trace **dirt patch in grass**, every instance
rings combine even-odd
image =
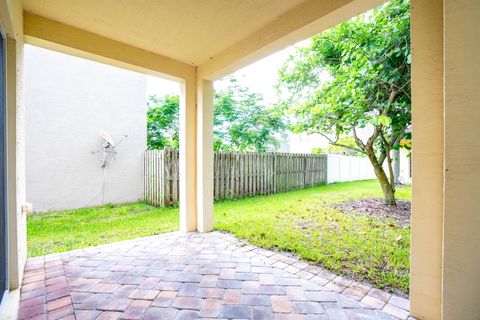
[[[336,204],[335,207],[341,210],[346,213],[353,212],[367,215],[380,218],[389,218],[393,219],[403,226],[410,226],[411,207],[411,203],[409,201],[399,200],[396,201],[396,206],[388,206],[383,204],[383,199],[375,198],[368,198],[352,201],[347,202],[340,204]]]

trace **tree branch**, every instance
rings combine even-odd
[[[373,150],[373,145],[378,136],[379,132],[379,127],[375,126],[374,127],[374,131],[372,135],[367,141],[366,146],[365,144],[365,149],[367,149],[372,148]]]
[[[326,138],[329,142],[329,144],[340,147],[344,148],[357,152],[365,154],[367,153],[364,150],[346,145],[337,143],[338,139],[338,137],[334,140],[327,136],[327,135],[320,132],[319,133],[319,134]]]
[[[362,140],[360,139],[359,138],[356,132],[355,126],[354,128],[353,126],[352,130],[355,141],[359,147],[363,150],[365,150],[365,146]]]
[[[400,141],[403,136],[403,135],[401,136],[397,136],[393,138],[391,142],[388,143],[388,147],[391,148],[397,145]],[[383,163],[386,158],[386,153],[384,153],[380,155],[379,160],[380,165],[383,165]]]

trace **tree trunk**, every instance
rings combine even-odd
[[[377,159],[373,150],[367,151],[367,155],[374,169],[375,174],[381,186],[384,197],[384,204],[393,206],[396,205],[394,187],[393,182],[394,181],[390,182],[382,166],[378,163]]]
[[[379,179],[384,195],[384,204],[392,206],[396,206],[396,202],[394,190],[393,189],[387,179],[387,182],[384,182]]]

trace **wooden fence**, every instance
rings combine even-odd
[[[214,152],[214,196],[215,200],[231,198],[237,198],[278,193],[327,183],[327,155],[276,153],[230,152]],[[146,150],[144,158],[144,185],[145,201],[156,206],[166,206],[178,203],[179,191],[179,156],[177,150],[166,149],[164,150]]]

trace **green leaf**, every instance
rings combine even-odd
[[[392,121],[390,117],[384,115],[380,115],[376,117],[379,119],[379,123],[386,127],[388,127],[391,123]]]

